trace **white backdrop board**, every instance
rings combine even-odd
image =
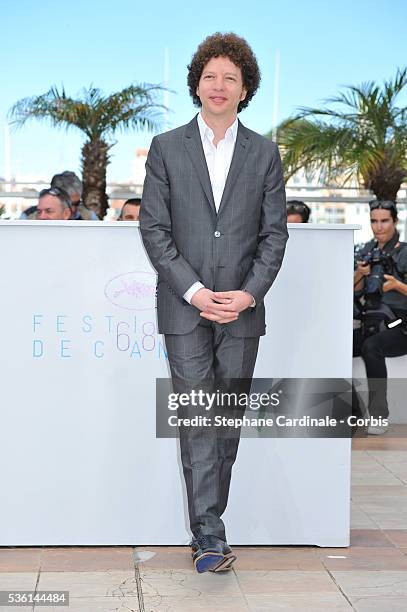
[[[2,296],[0,307],[1,444],[0,449],[2,502],[0,506],[0,545],[57,545],[184,544],[189,540],[185,495],[177,440],[155,438],[155,378],[169,376],[163,340],[157,333],[155,310],[155,274],[144,253],[137,224],[94,222],[0,222],[0,255],[2,263]],[[225,517],[230,544],[310,544],[324,546],[347,546],[349,542],[350,470],[350,439],[242,439],[233,474],[229,504]],[[266,298],[267,335],[261,339],[255,376],[296,377],[351,377],[353,244],[353,226],[291,225],[284,267]]]

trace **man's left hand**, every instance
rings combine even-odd
[[[219,304],[212,304],[208,312],[201,312],[201,316],[206,319],[220,323],[226,323],[231,321],[225,318],[225,310],[229,311],[228,314],[232,312],[238,314],[253,305],[254,299],[252,295],[246,291],[236,290],[235,291],[217,292],[213,294],[215,300],[219,300]]]
[[[387,280],[383,284],[383,291],[386,292],[393,290],[398,290],[400,283],[401,282],[394,277],[394,276],[386,274],[384,274],[384,278]]]

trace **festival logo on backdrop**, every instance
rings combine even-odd
[[[105,307],[101,308],[96,298],[95,312],[70,313],[62,308],[59,313],[37,312],[32,314],[32,357],[36,359],[58,357],[63,359],[75,357],[90,356],[97,359],[102,359],[117,352],[136,360],[152,354],[156,359],[167,359],[163,340],[157,329],[155,311],[156,277],[155,273],[133,271],[117,275],[106,282],[103,290]]]
[[[156,274],[145,272],[128,272],[114,277],[106,283],[105,290],[105,297],[114,305],[127,310],[149,310],[155,307],[154,301],[156,290]]]

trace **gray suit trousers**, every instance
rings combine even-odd
[[[185,335],[164,334],[173,383],[174,392],[180,393],[190,390],[195,386],[209,392],[218,390],[238,393],[243,391],[248,393],[258,351],[259,337],[234,338],[228,331],[227,326],[214,323],[208,325],[204,322]],[[235,429],[229,431],[213,427],[179,427],[181,456],[186,487],[191,532],[196,537],[203,535],[212,535],[226,541],[225,527],[221,517],[227,506],[232,469],[238,450],[240,431]],[[192,408],[184,407],[177,415],[190,416]],[[235,379],[242,379],[241,384]]]

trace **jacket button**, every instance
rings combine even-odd
[[[215,231],[214,234],[215,237],[218,238],[221,236],[221,232],[219,231]]]

